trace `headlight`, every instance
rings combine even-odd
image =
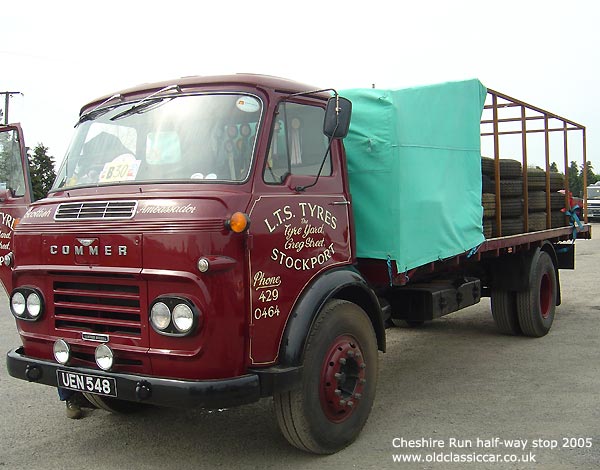
[[[21,317],[24,315],[26,308],[26,301],[24,296],[21,292],[17,292],[12,295],[11,303],[12,311],[16,316]]]
[[[155,299],[150,308],[150,322],[153,328],[157,333],[168,336],[182,337],[194,333],[201,323],[201,314],[199,310],[191,300],[181,297],[164,295]]]
[[[10,298],[10,306],[12,314],[20,320],[31,321],[36,321],[40,319],[44,312],[44,304],[42,295],[36,288],[24,286],[26,287],[20,287],[14,290]]]
[[[70,358],[70,347],[64,340],[60,339],[54,343],[53,352],[55,360],[61,364],[66,365]]]
[[[40,315],[42,302],[38,294],[33,291],[27,298],[26,307],[27,305],[27,311],[32,318],[36,318]]]
[[[194,317],[193,313],[191,309],[188,305],[184,304],[178,304],[173,311],[173,322],[177,330],[182,333],[186,333],[193,327],[194,321]]]
[[[169,309],[165,303],[161,302],[157,302],[152,306],[150,318],[153,325],[156,329],[163,331],[168,327],[171,321],[171,313]]]
[[[100,369],[105,370],[103,371],[108,371],[112,368],[114,359],[113,350],[105,344],[101,344],[96,348],[95,353],[95,357],[96,363]]]

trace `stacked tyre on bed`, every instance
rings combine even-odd
[[[564,226],[569,224],[564,214],[561,210],[565,205],[564,195],[558,192],[564,185],[564,175],[556,172],[550,172],[550,191],[551,227],[546,226],[547,213],[546,172],[538,168],[528,168],[527,173],[528,195],[528,227],[524,228],[524,218],[523,175],[522,166],[519,161],[510,159],[499,159],[500,181],[501,229],[502,236],[506,236]],[[499,232],[496,224],[496,188],[494,159],[482,156],[482,187],[483,223],[484,237],[491,238],[499,236]]]
[[[557,297],[558,283],[558,275],[553,262],[551,251],[543,246],[528,253],[523,253],[522,263],[526,268],[527,289],[518,289],[499,282],[491,286],[491,305],[492,315],[499,330],[505,334],[538,337],[545,335],[549,330],[553,321]],[[552,172],[549,174],[550,186],[550,195],[551,227],[547,227],[547,214],[546,171],[536,168],[528,168],[527,173],[528,209],[528,227],[524,227],[523,169],[519,161],[508,159],[499,159],[499,169],[501,230],[502,236],[506,236],[569,225],[568,221],[561,209],[565,206],[565,196],[558,191],[564,187],[564,175]],[[496,224],[496,197],[495,164],[494,159],[482,157],[482,202],[484,210],[483,224],[485,237],[490,238],[500,236]]]

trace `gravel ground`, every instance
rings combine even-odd
[[[270,400],[220,412],[150,409],[133,416],[112,415],[100,410],[89,411],[84,420],[68,421],[54,389],[13,379],[7,375],[4,360],[0,365],[0,413],[3,423],[0,429],[0,469],[212,469],[217,468],[282,469],[386,469],[391,468],[592,469],[600,467],[600,309],[600,240],[577,241],[576,271],[560,271],[564,297],[549,335],[536,339],[498,335],[489,312],[489,300],[418,329],[396,328],[388,331],[388,353],[380,355],[380,377],[377,399],[368,423],[356,443],[335,455],[323,457],[310,456],[290,447],[278,431]],[[21,343],[5,297],[0,300],[0,343],[5,351]],[[419,458],[423,463],[397,463],[394,458]],[[492,462],[504,458],[517,458],[520,462]],[[448,459],[463,459],[463,463],[448,463]]]

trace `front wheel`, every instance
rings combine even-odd
[[[274,401],[278,424],[283,434],[290,443],[301,450],[318,454],[331,454],[343,449],[356,439],[367,420],[374,401],[378,376],[378,357],[376,335],[367,314],[357,305],[347,301],[335,299],[328,302],[320,313],[311,329],[307,342],[304,357],[302,383],[298,389],[275,394]]]

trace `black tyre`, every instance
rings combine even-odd
[[[528,193],[528,206],[529,212],[537,212],[546,210],[546,191],[533,191]]]
[[[378,357],[376,337],[372,324],[364,311],[357,304],[337,299],[327,303],[313,325],[307,340],[303,363],[304,367],[301,388],[274,395],[275,410],[279,426],[283,434],[292,445],[304,451],[320,454],[331,454],[343,449],[356,439],[367,420],[374,401],[378,376]]]
[[[501,333],[509,335],[517,335],[521,334],[516,306],[516,293],[498,289],[492,289],[491,296],[491,312],[497,327]]]
[[[148,408],[149,405],[141,403],[128,401],[110,397],[105,397],[90,393],[82,393],[88,401],[97,408],[117,414],[129,414],[141,411],[142,410]]]
[[[506,236],[513,235],[526,232],[523,227],[524,223],[523,217],[519,217],[517,218],[503,218],[501,224],[502,222],[502,236]],[[498,236],[495,223],[493,222],[494,236]]]
[[[550,172],[550,188],[552,192],[553,192],[557,191],[566,187],[565,182],[565,175],[561,173]]]
[[[565,195],[557,192],[553,193],[551,193],[551,206],[552,210],[559,210],[566,207]]]
[[[538,212],[530,214],[529,213],[528,220],[529,227],[528,231],[532,232],[533,231],[539,231],[546,230],[546,216],[547,216],[546,212]]]
[[[495,206],[496,208],[495,199],[495,194],[484,193],[482,194],[483,216],[485,218],[491,218],[495,216]]]
[[[555,313],[557,294],[557,275],[551,258],[548,253],[541,251],[533,257],[529,275],[529,286],[527,290],[516,294],[516,302],[519,324],[524,335],[534,337],[546,336],[552,325]]]
[[[522,175],[522,166],[520,161],[509,159],[500,159],[500,175],[501,179],[510,179],[517,178]]]
[[[537,168],[528,168],[527,173],[528,183],[528,187],[529,191],[545,190],[546,186],[546,173],[544,170]]]
[[[515,217],[521,215],[523,211],[523,202],[521,198],[501,198],[501,217]]]
[[[492,158],[486,157],[482,157],[481,166],[482,170],[482,174],[493,178],[493,177],[495,173],[494,163],[494,159]]]
[[[541,191],[545,190],[546,186],[546,182],[545,177],[543,178],[533,178],[529,177],[528,180],[528,190],[531,191]]]
[[[490,207],[486,208],[484,205],[483,216],[486,219],[490,219],[494,217],[496,212],[495,209],[495,207],[489,208]]]
[[[492,221],[493,220],[484,220],[483,223],[483,234],[486,239],[489,239],[493,237],[493,229],[494,225]]]
[[[522,179],[506,179],[500,181],[500,191],[501,197],[520,196],[523,194],[523,184]]]
[[[488,193],[495,194],[495,180],[491,177],[484,174],[483,176],[482,174],[482,193]]]
[[[552,228],[563,227],[568,226],[570,225],[570,221],[569,217],[564,214],[563,212],[559,211],[553,211],[551,214],[551,220]]]
[[[493,205],[495,208],[495,194],[493,193],[483,193],[482,196],[482,204],[485,205]]]

